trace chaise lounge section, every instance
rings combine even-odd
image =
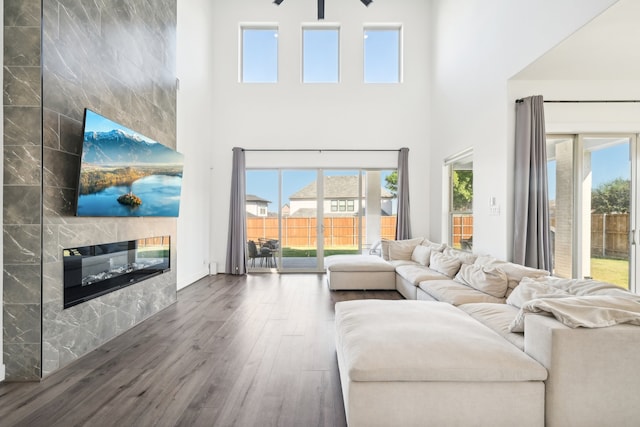
[[[378,256],[368,255],[334,255],[326,258],[325,264],[326,268],[327,280],[329,284],[329,288],[333,290],[390,290],[395,289],[395,267]]]

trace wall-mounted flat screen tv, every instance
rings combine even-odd
[[[76,209],[76,216],[143,217],[148,216],[177,217],[179,213],[183,166],[183,155],[139,133],[125,127],[89,109],[85,109],[83,131],[83,141]]]

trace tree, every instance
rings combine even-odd
[[[591,205],[593,213],[605,214],[606,213],[628,213],[630,205],[630,181],[622,178],[618,178],[601,184],[592,191],[592,203]]]
[[[473,170],[454,170],[452,178],[453,196],[453,211],[459,212],[462,211],[472,211],[473,193]]]
[[[398,175],[397,170],[394,170],[393,172],[385,177],[386,185],[385,183],[385,188],[386,188],[392,193],[394,198],[397,196],[397,185]]]

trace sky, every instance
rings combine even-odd
[[[146,142],[155,144],[157,141],[151,139],[124,126],[110,120],[103,116],[88,109],[86,109],[85,124],[84,132],[108,132],[117,129],[119,129],[129,135],[135,135]]]
[[[597,187],[604,183],[609,182],[617,178],[630,179],[629,143],[612,146],[601,150],[592,151],[591,163],[592,173],[592,189]],[[556,168],[555,161],[548,163],[549,191],[549,200],[555,200],[556,196]]]
[[[339,82],[340,33],[338,28],[307,28],[302,30],[303,46],[303,64],[301,64],[302,81],[309,83]],[[367,83],[398,83],[400,79],[400,31],[396,29],[367,29],[363,32],[364,42],[364,51],[363,80]],[[278,81],[278,32],[277,28],[267,29],[244,28],[242,32],[242,81],[248,83],[274,83]]]
[[[278,170],[247,170],[246,175],[246,193],[255,195],[264,199],[271,201],[268,207],[269,212],[278,212]],[[316,180],[317,172],[314,168],[307,170],[282,170],[283,197],[283,205],[289,202],[289,196]],[[355,176],[360,172],[357,170],[344,171],[330,170],[324,170],[324,175],[329,176],[346,175]],[[385,185],[385,177],[393,171],[386,170],[381,172],[381,188]]]

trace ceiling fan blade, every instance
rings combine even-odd
[[[274,0],[273,3],[277,5],[279,5],[285,0]]]
[[[324,20],[324,0],[318,0],[318,20]]]

